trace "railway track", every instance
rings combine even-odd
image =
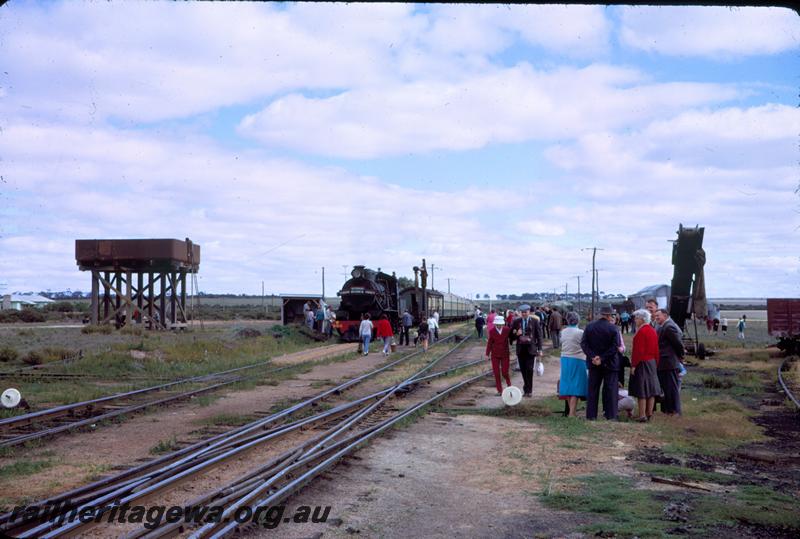
[[[243,381],[245,372],[271,365],[271,359],[251,364],[204,375],[197,376],[90,400],[55,407],[0,419],[0,447],[13,447],[37,440],[41,440],[94,425],[99,422],[134,413],[150,408],[180,402]],[[277,373],[291,367],[287,365],[260,372],[259,376]],[[418,352],[403,357],[393,364],[417,356]],[[442,338],[441,342],[449,341],[454,335]],[[181,385],[189,388],[180,390]]]
[[[0,372],[0,379],[21,382],[52,382],[68,380],[107,380],[107,377],[99,374],[59,372],[50,372],[45,369],[29,368],[23,368],[12,371],[8,371]],[[170,378],[160,377],[135,376],[125,376],[114,379],[118,382],[144,382],[165,381]]]
[[[330,409],[297,419],[293,418],[326,398],[339,396],[345,390],[420,354],[416,353],[354,378],[269,416],[195,443],[169,454],[87,485],[37,503],[39,507],[59,507],[64,515],[90,507],[105,511],[153,498],[198,475],[257,448],[291,436],[303,438],[298,444],[269,459],[232,482],[203,495],[203,500],[213,500],[216,506],[221,500],[233,510],[261,495],[287,496],[360,445],[406,418],[463,386],[483,377],[485,373],[454,384],[401,410],[395,406],[398,401],[408,401],[405,395],[426,386],[426,382],[481,364],[482,360],[457,363],[432,374],[428,372],[464,345],[461,341],[402,381],[363,397],[337,404]],[[74,536],[94,523],[70,522],[31,521],[24,523],[12,520],[12,513],[0,514],[0,531],[19,537],[51,537]],[[130,537],[171,535],[177,530],[174,526],[168,525],[158,530],[144,529],[133,533]],[[232,528],[198,529],[202,537],[208,532],[228,534]]]
[[[784,359],[779,366],[777,373],[779,384],[785,394],[793,403],[798,410],[800,410],[800,402],[797,398],[800,397],[800,388],[796,387],[796,384],[791,381],[786,379],[783,375],[784,372],[791,369],[791,366],[797,359],[791,356]]]
[[[270,365],[272,361],[268,360],[244,366],[208,374],[181,379],[167,383],[80,402],[50,408],[16,416],[0,419],[0,447],[10,447],[68,432],[125,414],[135,413],[151,407],[160,406],[185,400],[244,380],[242,373]],[[260,375],[273,374],[291,367],[283,366],[267,370]],[[198,384],[202,386],[174,391],[181,386],[192,386]]]

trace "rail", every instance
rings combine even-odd
[[[800,410],[800,402],[790,389],[783,376],[783,372],[790,361],[794,361],[794,357],[788,357],[783,360],[778,368],[778,380],[781,387],[789,399],[793,402],[796,407]]]
[[[0,419],[0,447],[10,447],[72,431],[102,421],[150,408],[180,401],[242,381],[243,377],[233,375],[271,364],[271,359],[243,366],[178,380],[167,383],[85,401],[58,406],[15,416]],[[186,384],[207,382],[211,385],[186,391],[145,402],[122,403],[125,399],[137,398]],[[329,391],[341,391],[376,373],[376,372],[354,379],[347,384]],[[387,368],[416,356],[419,352],[406,355],[392,363]],[[266,371],[262,374],[273,374],[290,367],[284,366]],[[455,334],[443,338],[439,342],[444,343],[454,338]],[[41,428],[32,432],[30,429],[37,426]]]
[[[346,382],[272,415],[212,437],[139,466],[40,502],[39,506],[52,505],[60,502],[62,510],[69,511],[88,506],[102,507],[125,503],[174,487],[176,483],[241,454],[259,445],[290,433],[308,429],[308,426],[346,420],[318,436],[302,444],[300,449],[292,450],[281,459],[289,466],[299,458],[311,455],[328,456],[332,450],[340,448],[342,442],[335,439],[347,433],[354,423],[368,415],[364,410],[373,410],[390,395],[401,392],[422,382],[482,363],[482,360],[463,363],[433,374],[423,375],[435,365],[460,347],[465,341],[461,341],[440,356],[432,359],[427,365],[405,380],[388,388],[311,416],[275,426],[277,422],[327,396],[338,393],[369,377],[386,370],[421,353],[415,353]],[[72,534],[84,525],[80,522],[64,523],[45,522],[24,526],[10,521],[10,514],[0,515],[0,529],[20,537],[53,537]]]

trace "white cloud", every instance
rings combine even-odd
[[[19,215],[18,232],[0,237],[0,273],[10,289],[87,288],[88,280],[75,266],[73,248],[75,238],[108,237],[190,237],[204,248],[199,284],[203,290],[257,292],[265,279],[268,291],[307,291],[317,287],[319,266],[327,266],[329,290],[342,284],[337,272],[341,265],[361,263],[407,274],[422,256],[444,269],[436,278],[455,277],[453,290],[462,293],[507,293],[576,286],[574,275],[583,274],[583,289],[587,289],[590,255],[579,249],[593,244],[606,248],[597,256],[602,290],[631,292],[645,285],[669,280],[671,273],[670,246],[678,222],[706,225],[709,294],[796,293],[785,274],[800,271],[796,257],[775,252],[775,245],[789,245],[798,223],[795,200],[787,194],[797,181],[793,168],[707,173],[691,165],[678,165],[667,177],[633,140],[651,127],[605,146],[606,163],[616,161],[618,148],[629,148],[629,164],[606,172],[601,161],[582,163],[566,178],[541,181],[531,193],[513,194],[495,186],[489,198],[485,190],[465,189],[449,192],[415,190],[330,167],[319,167],[224,149],[203,140],[184,141],[145,133],[81,128],[77,125],[32,127],[24,124],[7,126],[0,141],[8,189],[22,193],[14,203]],[[568,202],[559,206],[541,205],[540,192],[552,191]],[[770,256],[781,256],[780,267],[769,267],[758,260]],[[503,226],[488,225],[491,214],[503,216]],[[514,215],[534,209],[535,216],[516,221]],[[47,237],[46,251],[30,248]],[[291,242],[265,255],[264,252],[286,240]],[[752,281],[750,270],[760,273],[761,281]]]
[[[306,291],[317,286],[319,266],[328,268],[328,288],[336,289],[340,264],[363,263],[405,273],[424,256],[452,279],[458,292],[516,292],[559,288],[589,265],[590,256],[579,248],[595,244],[607,249],[598,256],[602,289],[629,292],[671,276],[670,245],[678,222],[706,224],[710,292],[797,295],[797,258],[776,250],[793,245],[798,229],[796,155],[798,112],[793,107],[763,102],[768,86],[783,94],[789,78],[692,83],[691,64],[682,83],[657,70],[615,63],[617,50],[609,46],[610,24],[603,6],[505,6],[322,4],[9,3],[0,18],[0,154],[3,166],[0,196],[0,276],[13,288],[86,288],[87,278],[76,270],[72,249],[78,237],[190,237],[204,247],[200,286],[207,291],[259,292],[262,278],[270,291]],[[622,10],[622,41],[630,46],[679,54],[730,55],[778,52],[796,47],[796,30],[780,10],[765,10],[775,36],[744,26],[730,39],[730,18],[682,20],[682,11]],[[502,155],[506,171],[486,174],[482,189],[464,187],[458,171],[448,171],[447,189],[417,189],[385,182],[385,162],[358,163],[373,176],[277,157],[286,148],[325,156],[363,158],[449,150],[462,150],[467,161]],[[413,161],[398,160],[392,178],[425,174],[435,181],[446,174],[415,169]],[[530,141],[552,143],[544,156],[557,170],[541,165],[537,143],[490,149],[484,154],[467,154],[469,150]],[[707,32],[707,43],[675,36],[676,23],[692,34]],[[647,33],[663,38],[662,49],[637,40]],[[652,16],[666,20],[667,30],[649,27]],[[507,172],[519,163],[525,175]],[[250,140],[235,138],[235,125]],[[443,152],[430,161],[456,158]],[[289,238],[289,244],[263,254]]]
[[[578,137],[575,143],[551,146],[544,154],[562,169],[596,175],[611,176],[624,174],[642,161],[649,161],[660,179],[676,181],[689,181],[698,174],[692,167],[700,167],[705,177],[724,173],[730,178],[742,173],[749,175],[755,170],[792,166],[797,156],[797,135],[800,131],[800,110],[784,105],[769,104],[745,108],[732,107],[714,110],[700,109],[687,111],[669,118],[655,120],[637,130],[622,134],[609,131],[589,133]]]
[[[522,6],[500,5],[449,5],[432,7],[432,27],[423,40],[434,51],[444,51],[456,54],[491,54],[504,50],[518,37],[525,42],[566,56],[596,57],[607,52],[611,27],[601,6],[529,5]]]
[[[136,132],[88,129],[76,125],[36,127],[10,124],[0,141],[8,187],[26,194],[15,201],[15,208],[27,219],[18,223],[19,232],[0,238],[0,273],[11,289],[40,289],[44,282],[50,287],[81,288],[86,279],[76,270],[73,251],[75,238],[112,237],[189,237],[204,247],[200,283],[204,290],[226,291],[234,286],[254,292],[266,277],[273,291],[306,290],[316,267],[359,263],[390,268],[406,275],[421,256],[432,255],[454,275],[471,267],[470,241],[484,241],[488,234],[475,217],[481,211],[513,208],[509,194],[499,190],[500,199],[492,204],[481,191],[468,189],[453,193],[409,189],[331,167],[314,167],[295,162],[223,150],[205,141],[177,141]],[[36,238],[48,238],[50,251],[31,253]],[[288,239],[293,240],[268,255],[262,253]],[[398,207],[397,200],[408,200],[414,203]]]
[[[767,7],[747,7],[733,8],[704,6],[690,7],[662,6],[647,7],[620,7],[621,17],[620,39],[623,44],[636,49],[670,55],[705,56],[719,58],[738,56],[773,54],[796,49],[800,46],[800,18],[796,12],[787,8]]]
[[[326,98],[310,98],[296,93],[276,100],[260,112],[246,116],[239,126],[240,133],[257,139],[269,146],[333,156],[364,158],[437,150],[470,150],[493,144],[572,137],[584,132],[635,125],[660,115],[674,113],[685,107],[723,102],[740,95],[740,91],[729,85],[690,83],[649,83],[643,74],[631,69],[594,64],[583,69],[565,68],[539,72],[526,63],[513,68],[490,70],[479,76],[447,82],[416,82],[400,85],[357,89]]]
[[[188,117],[228,106],[251,105],[288,91],[334,91],[345,88],[376,88],[391,81],[433,79],[486,68],[489,55],[500,52],[518,38],[545,47],[586,56],[607,41],[608,27],[601,10],[594,7],[528,7],[452,6],[427,12],[411,4],[290,4],[283,6],[253,3],[218,3],[180,4],[148,3],[69,3],[38,5],[12,3],[5,7],[0,25],[0,60],[8,74],[6,113],[29,107],[28,113],[88,122],[111,118],[124,122],[149,122]],[[486,20],[481,15],[497,12]],[[50,90],[59,87],[58,96]]]
[[[710,295],[742,296],[745,290],[770,290],[774,294],[797,295],[797,286],[785,276],[800,274],[800,259],[786,251],[787,246],[796,244],[800,221],[798,212],[796,152],[797,134],[800,130],[800,111],[792,107],[769,105],[755,107],[689,111],[667,119],[658,120],[628,133],[604,132],[580,136],[576,142],[552,147],[545,154],[568,174],[561,182],[579,203],[575,208],[552,208],[545,213],[571,222],[571,229],[595,229],[597,244],[617,251],[603,253],[603,263],[619,273],[641,265],[642,257],[660,250],[667,257],[663,241],[673,238],[678,222],[691,226],[697,223],[706,227],[705,248],[708,255],[707,280]],[[632,274],[642,285],[668,281],[667,274],[657,279],[648,262],[643,269]],[[783,254],[780,263],[766,264],[762,261],[776,255]],[[753,280],[750,271],[759,273],[761,280]]]
[[[557,223],[553,222],[546,222],[539,220],[529,220],[516,223],[516,228],[524,234],[528,234],[536,236],[542,236],[549,237],[562,236],[566,233],[566,229]]]

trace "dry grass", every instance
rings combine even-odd
[[[800,388],[800,361],[795,361],[790,364],[789,371],[785,373],[787,378],[793,381],[793,385],[797,388]]]
[[[751,360],[749,361],[737,361],[735,364],[735,368],[753,371],[764,372],[773,372],[777,367],[779,360]],[[730,369],[733,367],[730,359],[721,359],[708,359],[702,362],[702,367],[712,369],[718,369],[725,370]]]
[[[668,417],[659,414],[655,422],[648,426],[648,430],[656,434],[662,441],[667,443],[665,450],[680,453],[716,454],[730,450],[743,444],[766,440],[760,428],[750,420],[751,412],[731,398],[706,398],[700,396],[683,401],[683,415],[679,417]]]

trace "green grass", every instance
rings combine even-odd
[[[599,473],[594,475],[581,477],[578,481],[578,493],[558,492],[542,493],[539,498],[545,506],[553,509],[575,511],[594,514],[605,517],[582,528],[582,531],[592,534],[615,535],[623,537],[663,537],[667,529],[675,526],[674,522],[663,520],[661,512],[662,504],[656,503],[649,492],[635,489],[631,479],[605,473]]]
[[[706,472],[686,467],[656,464],[647,464],[639,463],[634,467],[638,470],[649,475],[682,481],[691,482],[704,482],[728,485],[740,483],[740,478],[734,475],[730,475],[713,472]]]
[[[0,467],[0,479],[6,480],[9,479],[36,474],[55,465],[56,461],[52,459],[47,459],[45,460],[23,460],[7,465]]]
[[[699,527],[710,530],[722,527],[741,525],[756,528],[761,536],[770,529],[788,536],[800,534],[800,521],[797,508],[800,503],[800,499],[773,491],[764,487],[752,485],[741,486],[733,495],[717,496],[712,495],[699,497],[693,514]]]
[[[215,395],[206,393],[204,394],[198,395],[192,398],[192,402],[197,405],[201,407],[208,407],[219,399],[222,395]]]
[[[176,333],[170,332],[138,333],[133,330],[116,331],[111,334],[83,334],[76,328],[61,328],[37,331],[35,335],[16,336],[3,330],[4,346],[13,347],[22,356],[31,352],[37,353],[48,362],[82,349],[84,358],[67,363],[52,361],[47,371],[58,373],[83,374],[94,376],[92,380],[75,380],[41,381],[23,379],[14,383],[34,409],[47,405],[65,404],[159,384],[165,381],[201,375],[260,362],[281,355],[326,344],[311,341],[293,328],[284,329],[285,336],[276,340],[268,331],[264,336],[251,339],[239,339],[230,328],[216,327],[203,330]],[[270,375],[270,380],[283,380],[301,371],[297,370]],[[20,368],[22,359],[6,363],[8,369]],[[131,351],[145,354],[144,359],[132,357]],[[258,369],[242,373],[246,375],[255,374]],[[98,384],[107,379],[110,383]]]
[[[161,440],[149,450],[150,454],[156,455],[170,452],[175,451],[178,447],[177,439],[174,436],[164,440]]]
[[[631,478],[604,473],[577,478],[570,491],[539,493],[541,502],[552,509],[574,511],[597,515],[599,519],[580,529],[589,534],[623,537],[673,537],[672,530],[678,526],[686,527],[693,537],[726,537],[725,528],[740,525],[755,527],[762,535],[771,528],[789,536],[800,531],[800,520],[797,516],[798,499],[760,486],[746,485],[729,494],[703,494],[674,491],[665,492],[637,488]],[[688,521],[684,523],[666,519],[663,510],[671,502],[685,502],[691,510],[684,514]],[[706,477],[690,473],[688,478],[696,480]],[[668,475],[662,467],[657,467],[661,474]],[[671,477],[680,478],[676,470]]]

